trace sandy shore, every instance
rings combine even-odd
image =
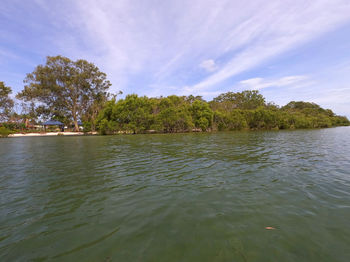
[[[21,133],[11,134],[7,137],[26,137],[43,136],[56,136],[60,135],[67,136],[80,136],[85,134],[82,132],[48,132],[46,133]],[[96,132],[90,132],[92,133],[88,133],[88,135],[95,135],[98,133]]]

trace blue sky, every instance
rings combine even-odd
[[[61,54],[72,59],[82,58],[94,63],[107,74],[113,85],[112,91],[122,90],[124,94],[135,93],[142,95],[155,96],[175,94],[180,95],[200,95],[209,100],[223,92],[250,89],[258,89],[270,101],[283,105],[292,100],[299,100],[315,102],[340,114],[350,116],[350,0],[282,0],[247,0],[243,1],[197,0],[186,1],[178,0],[167,1],[157,0],[140,1],[120,0],[69,0],[46,1],[42,0],[2,0],[0,7],[0,80],[12,87],[15,93],[21,90],[26,73],[30,72],[39,64],[45,63],[45,56]]]

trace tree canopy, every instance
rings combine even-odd
[[[0,122],[3,122],[8,120],[13,109],[14,103],[13,99],[11,99],[9,95],[13,92],[12,91],[10,87],[6,86],[4,82],[0,81]]]
[[[129,95],[124,99],[110,101],[100,113],[97,122],[99,128],[103,134],[122,132],[142,133],[151,130],[168,133],[180,132],[216,130],[222,131],[227,130],[287,129],[304,128],[317,128],[337,126],[350,124],[349,120],[345,117],[335,115],[331,110],[322,108],[318,105],[312,103],[302,102],[292,102],[281,108],[272,103],[266,103],[264,97],[256,90],[249,90],[235,93],[229,92],[221,95],[209,102],[204,101],[201,97],[187,96],[172,96],[156,98],[140,97],[135,94]]]
[[[199,131],[208,131],[276,129],[319,128],[350,125],[349,120],[344,116],[338,116],[329,109],[325,109],[314,103],[299,101],[292,101],[282,107],[270,102],[266,102],[265,97],[256,90],[247,90],[239,92],[228,92],[221,94],[208,103],[200,96],[177,96],[159,97],[151,98],[134,94],[127,95],[124,99],[116,99],[117,95],[108,94],[108,90],[111,85],[105,73],[101,72],[94,64],[81,59],[74,61],[64,56],[48,56],[44,65],[37,66],[32,73],[26,74],[24,89],[16,97],[22,101],[22,115],[12,114],[12,119],[20,117],[25,118],[27,122],[31,121],[51,119],[60,121],[66,124],[74,123],[75,130],[79,130],[78,121],[84,122],[84,131],[98,131],[103,134],[156,132],[169,133]],[[0,123],[8,120],[14,104],[13,100],[9,96],[12,90],[0,81]]]
[[[82,59],[73,61],[66,57],[60,56],[48,56],[45,65],[38,65],[33,72],[28,74],[24,81],[25,85],[24,90],[17,95],[17,98],[27,102],[35,102],[35,110],[38,115],[59,120],[68,123],[73,120],[75,130],[78,130],[78,121],[82,120],[95,122],[97,116],[97,112],[107,100],[108,94],[107,90],[111,85],[107,79],[106,74],[100,71],[97,66]]]
[[[256,90],[244,90],[246,91],[239,92],[233,93],[235,92],[230,92],[224,93],[213,99],[211,103],[213,108],[215,109],[219,109],[229,111],[236,109],[242,109],[246,110],[255,109],[261,106],[265,106],[265,98]]]

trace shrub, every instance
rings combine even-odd
[[[0,127],[0,136],[1,138],[8,137],[8,135],[13,133],[12,131],[4,127]]]

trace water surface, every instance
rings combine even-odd
[[[244,261],[350,261],[350,127],[332,129],[264,132],[237,132],[202,134],[136,135],[81,137],[43,137],[0,139],[0,261]],[[268,225],[276,230],[267,230]]]

